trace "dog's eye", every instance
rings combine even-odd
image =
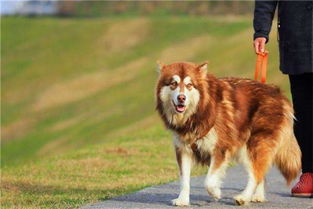
[[[172,81],[170,84],[172,87],[176,87],[178,84],[176,81]]]
[[[190,83],[185,86],[189,89],[190,89],[194,86],[192,85],[194,84]]]

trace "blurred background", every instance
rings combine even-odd
[[[204,62],[209,61],[209,72],[221,77],[228,76],[253,77],[255,61],[255,56],[252,46],[253,29],[252,25],[254,1],[67,1],[1,0],[1,129],[1,186],[2,194],[1,203],[4,208],[72,208],[91,202],[134,191],[149,185],[163,183],[177,178],[177,170],[170,135],[164,128],[154,109],[154,88],[158,75],[155,69],[157,60],[167,63],[178,61]],[[268,46],[270,53],[268,71],[268,82],[279,85],[290,98],[287,78],[279,72],[276,30],[276,23],[273,23],[273,28]],[[204,171],[199,169],[194,175],[200,174]]]

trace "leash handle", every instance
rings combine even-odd
[[[257,80],[261,71],[261,82],[264,83],[266,82],[266,74],[267,68],[268,56],[269,52],[267,51],[265,51],[265,52],[257,54],[256,65],[254,79]]]

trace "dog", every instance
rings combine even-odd
[[[301,168],[301,152],[293,131],[293,122],[294,118],[292,105],[278,87],[243,78],[218,78],[207,72],[208,63],[197,64],[186,62],[179,62],[168,65],[158,62],[159,76],[156,88],[156,108],[165,125],[173,133],[173,140],[181,181],[181,190],[177,199],[172,200],[172,204],[178,206],[189,205],[190,181],[191,166],[195,163],[210,166],[205,180],[205,187],[208,193],[216,200],[221,199],[221,192],[220,188],[224,174],[230,162],[234,160],[244,165],[248,173],[248,182],[246,188],[238,195],[234,197],[235,203],[239,205],[244,205],[250,202],[265,202],[264,179],[266,174],[273,163],[277,166],[289,185],[292,180],[296,178]]]

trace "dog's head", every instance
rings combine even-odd
[[[157,108],[161,114],[165,116],[169,123],[174,125],[178,125],[184,123],[192,114],[196,112],[198,104],[200,99],[201,92],[201,84],[206,77],[207,69],[207,62],[202,64],[198,65],[191,63],[182,62],[180,63],[175,63],[167,65],[158,62],[158,69],[160,74],[159,79],[157,86]]]

